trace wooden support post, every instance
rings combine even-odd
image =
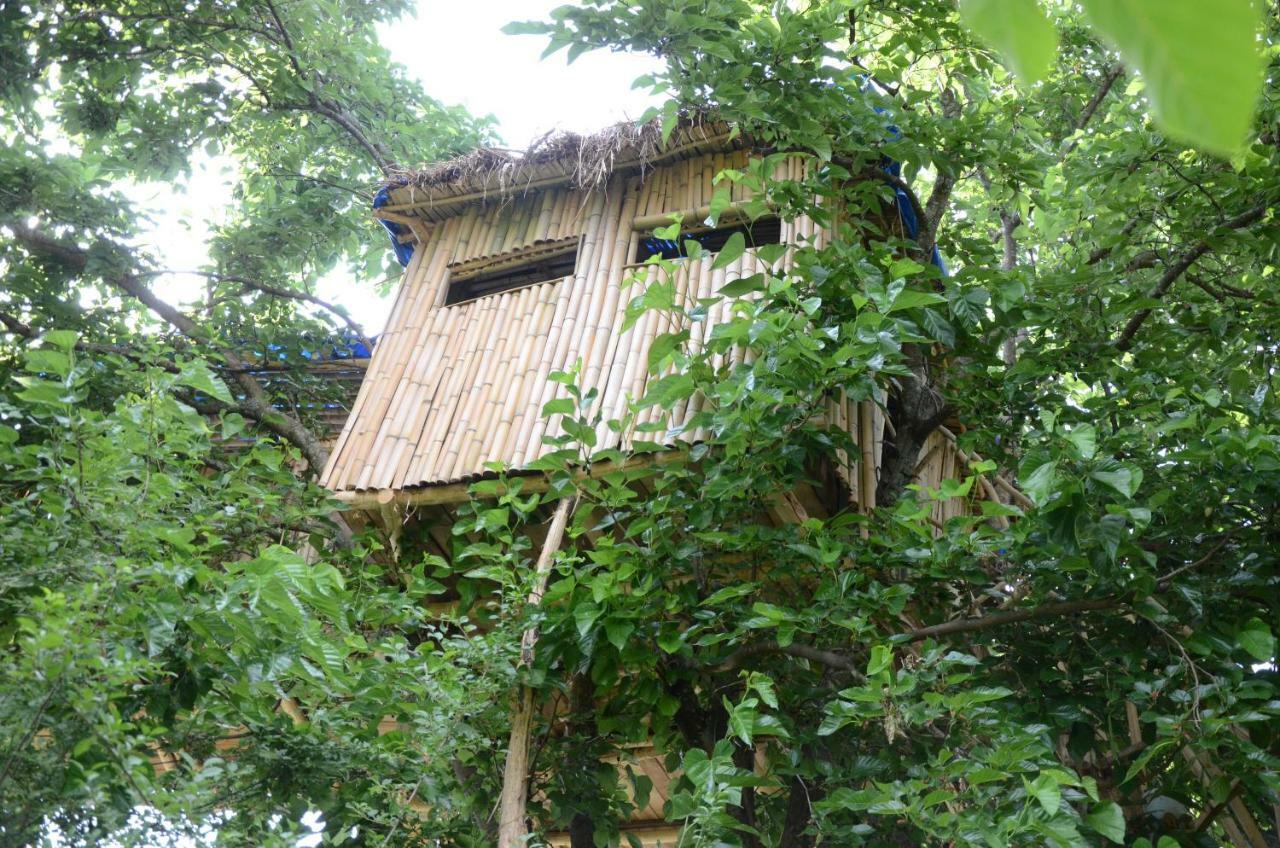
[[[529,750],[534,706],[532,689],[521,686],[513,699],[512,723],[499,806],[498,848],[522,848],[527,835],[526,820]],[[534,583],[528,598],[528,607],[537,607],[545,593],[555,553],[560,545],[576,496],[570,496],[559,501],[535,567]],[[522,636],[520,665],[531,664],[538,635],[536,628],[530,628]]]

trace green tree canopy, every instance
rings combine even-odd
[[[634,744],[653,741],[678,773],[666,812],[696,846],[937,845],[1275,845],[1280,711],[1275,672],[1280,491],[1274,207],[1280,191],[1273,71],[1276,12],[1196,3],[1021,4],[1007,21],[978,1],[757,3],[746,0],[593,0],[523,28],[574,54],[600,48],[654,53],[666,66],[645,83],[670,97],[668,126],[687,108],[715,110],[768,157],[801,155],[813,164],[801,181],[766,180],[767,167],[722,178],[757,181],[782,211],[832,222],[840,237],[797,249],[794,266],[735,283],[733,315],[700,351],[667,337],[650,365],[677,367],[638,408],[704,394],[708,437],[685,461],[588,480],[567,467],[592,451],[592,396],[567,411],[569,435],[547,496],[481,483],[453,529],[449,560],[423,555],[409,528],[392,557],[372,533],[337,545],[325,498],[290,475],[287,450],[269,439],[228,457],[190,404],[223,398],[222,435],[253,418],[312,457],[237,374],[236,343],[300,326],[278,300],[243,293],[238,277],[302,290],[318,269],[385,249],[342,213],[377,170],[476,141],[484,127],[435,106],[392,76],[368,33],[383,7],[318,3],[5,9],[5,91],[15,128],[1,183],[9,340],[0,457],[8,508],[0,532],[4,688],[0,693],[0,801],[7,840],[34,840],[43,817],[93,836],[143,806],[249,845],[280,837],[308,809],[322,812],[333,844],[492,845],[509,691],[516,680],[568,708],[566,722],[536,724],[530,817],[536,832],[570,830],[574,847],[618,842],[620,823],[651,787],[624,764]],[[214,310],[197,318],[147,302],[146,275],[161,266],[128,247],[135,225],[108,181],[164,175],[209,141],[245,162],[244,211],[216,238]],[[891,424],[873,509],[767,524],[759,514],[848,438],[814,416],[835,392],[883,404]],[[543,605],[527,609],[533,549],[526,531],[565,495],[579,502]],[[947,426],[970,462],[967,475],[933,494],[909,487],[925,439]],[[935,526],[927,501],[999,486],[977,514]],[[878,231],[883,205],[901,202],[920,218],[919,235],[906,241]],[[705,321],[708,304],[675,304],[639,290],[631,310],[668,309]],[[521,635],[532,625],[541,633],[533,665],[519,669]],[[46,135],[75,138],[75,155],[46,156]],[[139,302],[171,329],[140,333]],[[171,772],[151,767],[155,750],[179,752]],[[430,613],[448,581],[456,613]],[[748,363],[717,355],[742,342],[755,351]]]

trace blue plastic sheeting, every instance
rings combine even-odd
[[[372,353],[369,346],[353,335],[348,334],[324,343],[319,349],[314,350],[303,348],[298,354],[303,360],[320,362],[327,361],[353,359],[369,359]],[[280,362],[286,362],[291,358],[288,350],[283,346],[275,344],[267,344],[265,348],[265,359]],[[241,354],[252,361],[257,358],[257,354]],[[377,336],[368,340],[376,346]]]
[[[920,223],[917,218],[914,207],[905,191],[895,187],[895,195],[897,207],[906,232],[913,239],[918,237],[920,229]],[[941,272],[945,276],[949,273],[939,249],[934,245],[931,256],[931,261]],[[901,163],[887,158],[884,170],[896,177],[901,178]],[[896,128],[891,127],[892,131],[896,133]]]
[[[382,226],[388,231],[393,249],[397,259],[402,266],[407,267],[413,255],[413,245],[409,243],[402,243],[398,237],[409,232],[405,226],[395,222],[380,219]],[[384,185],[375,196],[372,206],[375,210],[384,207],[390,200],[390,187]]]

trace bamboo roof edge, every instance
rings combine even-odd
[[[360,510],[379,510],[387,506],[409,507],[450,504],[464,502],[471,497],[471,487],[477,483],[499,478],[494,474],[463,481],[433,484],[407,489],[341,490],[332,493],[333,497],[342,502],[349,508]],[[685,458],[686,452],[683,448],[666,451],[635,455],[621,462],[606,461],[594,464],[586,469],[579,469],[574,479],[599,479],[613,473],[631,471],[669,463]],[[528,493],[546,492],[551,486],[551,477],[545,473],[516,471],[508,475],[509,480],[521,480],[520,491]],[[493,493],[494,497],[505,493],[511,488],[500,482]]]

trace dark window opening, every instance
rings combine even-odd
[[[687,258],[686,242],[693,241],[699,244],[705,252],[714,253],[720,250],[734,233],[743,233],[748,248],[769,244],[781,243],[781,221],[775,217],[766,217],[754,221],[710,229],[697,229],[682,233],[674,240],[658,238],[652,235],[644,237],[640,240],[635,262],[643,262],[655,255],[665,259]]]
[[[555,281],[573,274],[576,266],[577,247],[559,254],[534,258],[513,266],[487,272],[482,270],[471,275],[451,279],[445,301],[446,306],[493,294],[537,284]]]

